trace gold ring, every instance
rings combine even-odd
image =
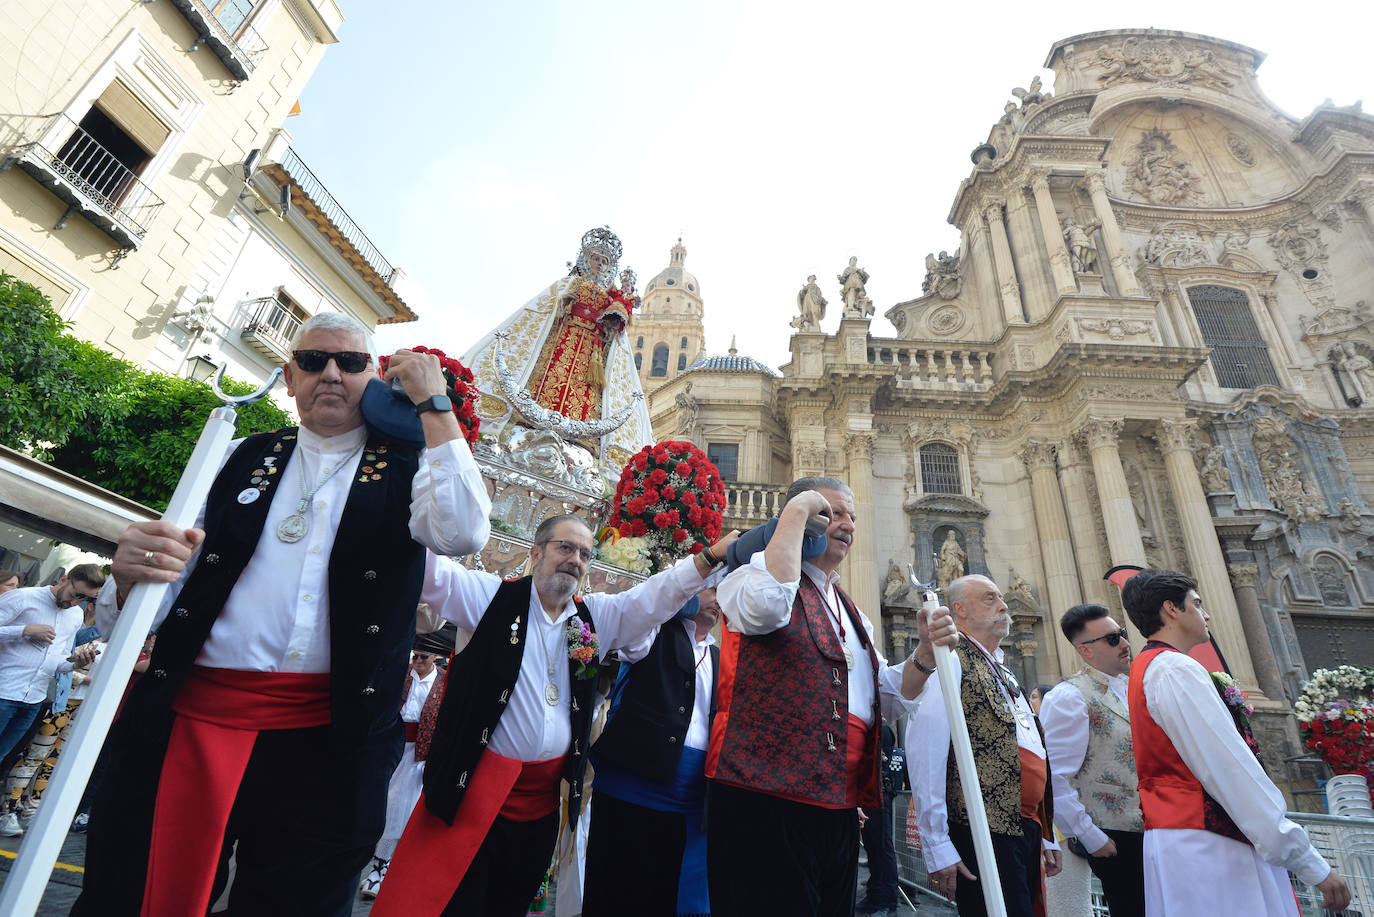
[[[143,558],[143,564],[150,566],[156,566],[154,562],[155,552],[151,551],[146,551]]]

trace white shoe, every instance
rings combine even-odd
[[[11,837],[23,836],[24,830],[19,824],[18,815],[14,812],[9,812],[0,818],[0,836]]]
[[[360,885],[359,893],[361,897],[368,899],[375,899],[386,874],[389,861],[374,856],[370,870]]]

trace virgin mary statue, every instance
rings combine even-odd
[[[618,469],[644,445],[653,441],[649,417],[625,331],[639,302],[634,290],[634,274],[626,270],[615,283],[623,244],[607,226],[585,232],[576,260],[569,264],[569,273],[538,293],[465,354],[461,360],[474,372],[481,397],[478,409],[484,431],[499,433],[508,426],[523,422],[514,391],[526,391],[537,407],[574,423],[562,425],[563,429],[587,429],[586,435],[573,434],[567,438],[599,441],[600,450],[608,465]],[[621,412],[629,413],[622,423],[603,435],[596,430]],[[508,372],[504,386],[497,365],[498,350]]]

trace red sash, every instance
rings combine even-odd
[[[409,820],[388,867],[387,876],[372,907],[371,917],[409,917],[416,914],[440,914],[460,885],[476,853],[498,815],[512,821],[532,821],[558,810],[559,803],[558,789],[565,758],[525,763],[498,755],[488,748],[479,760],[452,826],[429,811],[422,795]]]
[[[176,917],[207,912],[226,825],[259,730],[312,728],[330,723],[329,673],[312,674],[240,671],[194,666],[172,706],[176,713],[158,785],[141,917]]]
[[[856,715],[850,712],[847,723],[846,766],[846,807],[857,807],[860,802],[861,790],[869,775],[863,766],[868,748],[867,740],[869,727]]]

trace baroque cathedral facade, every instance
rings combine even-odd
[[[1007,596],[1015,622],[1004,648],[1024,684],[1049,683],[1079,667],[1078,655],[1057,630],[1058,615],[1080,601],[1102,603],[1121,615],[1119,592],[1102,577],[1115,564],[1170,566],[1196,577],[1222,656],[1256,705],[1255,727],[1272,763],[1300,752],[1291,703],[1311,669],[1374,658],[1374,119],[1328,103],[1298,121],[1275,108],[1256,84],[1259,51],[1217,38],[1163,30],[1112,30],[1064,38],[1047,55],[1055,85],[1016,90],[954,195],[948,219],[961,233],[957,252],[928,255],[921,294],[884,310],[898,335],[874,336],[864,268],[852,259],[830,309],[841,314],[834,332],[821,330],[827,296],[810,280],[798,294],[788,362],[779,373],[737,353],[676,364],[685,313],[660,332],[649,310],[630,333],[669,345],[669,371],[655,380],[648,352],[642,370],[657,438],[688,438],[729,462],[733,523],[752,526],[776,511],[780,490],[795,476],[826,473],[850,482],[861,528],[841,576],[859,606],[878,618],[890,657],[909,647],[918,600],[903,578],[909,563],[924,581],[936,577],[940,560],[994,578]],[[664,280],[686,258],[679,242]]]

